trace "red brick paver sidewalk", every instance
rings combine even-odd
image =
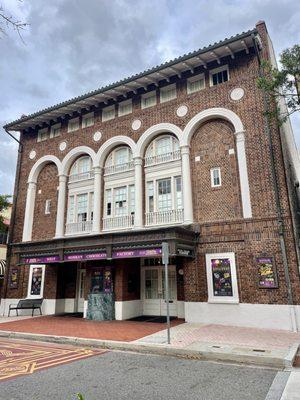
[[[44,316],[24,320],[1,323],[0,330],[7,331],[21,332],[39,334],[74,337],[94,339],[112,340],[119,341],[133,341],[160,331],[165,329],[166,324],[162,323],[141,322],[131,321],[91,321],[79,318],[50,316]],[[184,322],[183,320],[172,320],[170,326],[175,326]]]

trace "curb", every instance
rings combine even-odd
[[[158,355],[201,360],[243,364],[270,367],[278,369],[291,368],[298,350],[299,344],[294,344],[284,358],[274,355],[256,354],[250,354],[216,351],[216,349],[210,350],[195,350],[177,347],[168,347],[168,345],[156,344],[151,344],[95,339],[82,338],[62,336],[39,334],[26,333],[22,332],[4,331],[0,331],[0,338],[21,339],[60,344],[80,346],[122,351],[129,351],[138,353]]]

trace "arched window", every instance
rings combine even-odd
[[[177,138],[171,135],[161,135],[152,141],[147,148],[145,158],[145,165],[148,166],[180,159],[180,154],[179,143]]]
[[[75,161],[71,168],[69,178],[69,182],[73,182],[79,180],[89,179],[93,177],[92,165],[92,161],[90,157],[88,156],[82,156]]]
[[[120,146],[122,147],[118,147],[111,152],[107,158],[105,163],[104,174],[107,175],[116,173],[125,172],[133,169],[132,152],[130,148],[126,146]]]

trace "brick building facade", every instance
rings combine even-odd
[[[297,190],[299,159],[289,122],[280,128],[268,123],[264,115],[266,102],[263,93],[257,88],[256,81],[261,71],[260,60],[275,61],[272,45],[264,22],[259,22],[254,29],[174,60],[135,76],[7,124],[5,130],[21,132],[9,262],[2,313],[7,313],[8,305],[24,297],[44,298],[44,313],[79,312],[89,316],[89,296],[98,292],[111,293],[116,319],[125,319],[145,315],[164,315],[166,306],[164,299],[164,277],[161,261],[161,242],[168,241],[170,252],[169,282],[171,314],[193,322],[215,323],[265,327],[292,330],[300,329],[300,291],[298,251]]]

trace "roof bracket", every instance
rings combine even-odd
[[[230,47],[229,45],[225,47],[227,48],[226,49],[229,53],[232,59],[236,58],[235,57],[234,53]]]
[[[246,54],[249,54],[249,49],[245,41],[243,40],[241,40],[241,43],[243,47],[246,52]]]
[[[190,70],[193,75],[194,72],[194,66],[193,66],[190,64],[186,62],[181,63]]]
[[[216,58],[218,64],[221,64],[220,58],[219,57],[216,53],[215,51],[211,51],[210,54]]]
[[[201,63],[206,70],[207,68],[207,64],[203,59],[202,57],[198,56],[197,57],[197,58]]]

